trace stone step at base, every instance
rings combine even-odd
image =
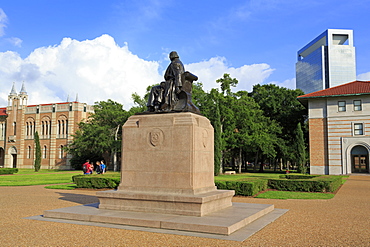
[[[229,235],[263,216],[268,214],[274,211],[274,205],[262,204],[240,203],[232,203],[231,207],[200,217],[196,216],[189,216],[165,214],[114,210],[102,209],[98,209],[99,203],[91,204],[71,207],[44,211],[43,217],[50,218],[83,221],[87,222],[102,223],[124,225],[146,227],[175,230],[197,232],[225,235]]]

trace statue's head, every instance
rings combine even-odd
[[[179,57],[176,51],[172,51],[169,55],[169,57],[171,61],[176,58],[180,58]]]

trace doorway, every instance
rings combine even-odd
[[[352,173],[369,173],[369,155],[367,150],[365,147],[358,145],[359,146],[355,146],[351,151],[352,161]]]
[[[5,162],[5,152],[3,148],[0,148],[0,168],[4,167],[4,162],[5,164],[4,160]]]
[[[17,168],[17,154],[12,154],[12,166],[13,168]]]

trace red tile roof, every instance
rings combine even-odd
[[[0,116],[7,116],[6,109],[7,108],[0,108]]]
[[[298,98],[299,100],[319,97],[323,97],[344,96],[356,95],[365,94],[370,94],[370,81],[355,81],[348,83],[322,90],[307,94],[299,96]]]

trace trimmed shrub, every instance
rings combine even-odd
[[[13,174],[18,172],[18,169],[16,168],[0,168],[0,175],[9,174]]]
[[[106,175],[100,174],[96,174],[98,175],[76,175],[72,177],[73,182],[76,184],[77,188],[87,188],[96,189],[109,188],[116,189],[118,186],[120,182],[120,177]]]
[[[319,176],[317,175],[312,175],[296,174],[285,174],[287,175],[282,175],[278,176],[281,178],[292,179],[311,179]]]
[[[268,181],[264,179],[257,179],[259,180],[241,181],[215,181],[215,185],[216,185],[218,189],[233,190],[235,190],[235,195],[250,196],[252,196],[262,191],[267,189],[267,185]]]
[[[342,178],[338,176],[339,177],[329,176],[320,176],[310,179],[269,179],[268,184],[269,188],[285,191],[293,191],[314,192],[333,192],[338,189],[341,184]]]

